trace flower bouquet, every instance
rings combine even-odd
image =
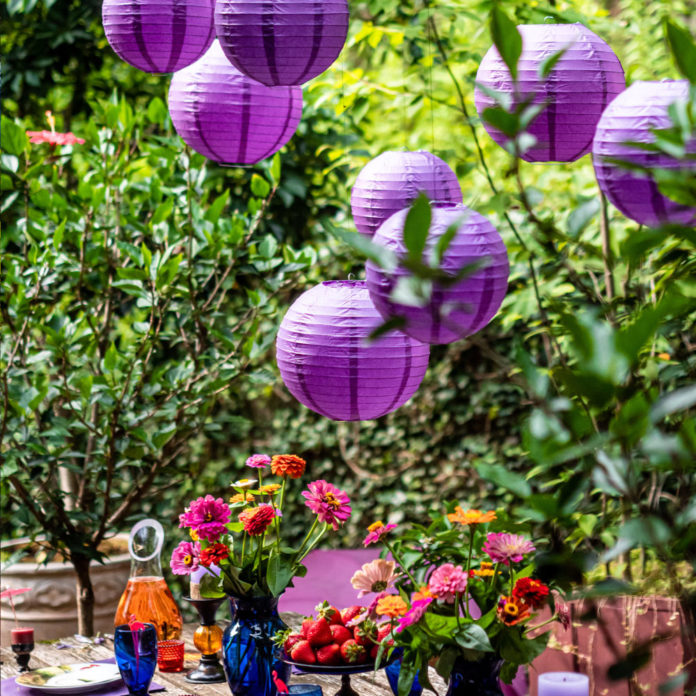
[[[426,668],[433,663],[437,671],[450,685],[450,694],[457,691],[457,680],[471,684],[472,664],[488,670],[489,687],[481,686],[480,694],[498,694],[497,678],[511,682],[520,664],[528,664],[544,650],[549,636],[541,628],[562,615],[548,586],[533,576],[535,545],[523,536],[506,532],[494,511],[465,510],[457,506],[451,513],[434,518],[428,527],[417,525],[399,535],[394,532],[396,525],[377,522],[369,527],[364,546],[381,542],[394,560],[379,558],[363,566],[350,580],[361,596],[374,592],[373,603],[357,618],[373,631],[388,622],[392,630],[381,640],[380,657],[398,648],[403,654],[398,683],[399,696],[408,694],[416,674],[421,685],[431,689]],[[548,603],[553,613],[548,621],[534,622],[538,611]]]

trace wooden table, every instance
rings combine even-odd
[[[75,647],[59,649],[52,643],[37,643],[31,655],[30,668],[35,669],[46,666],[95,661],[113,657],[113,641],[107,638],[103,645],[81,644],[73,637],[68,637],[62,641]],[[163,673],[157,670],[154,677],[154,681],[165,686],[165,691],[159,692],[164,696],[179,696],[183,694],[194,694],[198,696],[232,696],[227,684],[200,685],[187,682],[184,678],[186,671],[194,668],[198,660],[198,654],[193,645],[193,633],[199,624],[185,624],[183,635],[186,646],[186,659],[183,673]],[[351,686],[361,696],[393,696],[383,670],[351,675]],[[293,674],[292,683],[310,683],[321,684],[324,696],[334,696],[341,684],[340,676],[309,674],[305,675]],[[4,678],[16,676],[18,672],[14,656],[9,646],[3,646],[0,650],[0,676]],[[298,626],[302,618],[299,614],[284,614],[283,619],[291,626]],[[444,694],[446,685],[430,670],[431,678],[436,689]],[[226,621],[219,621],[223,628]]]

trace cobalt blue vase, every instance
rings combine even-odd
[[[232,621],[224,631],[222,644],[223,664],[226,678],[233,696],[277,696],[278,691],[274,680],[279,679],[288,684],[291,668],[280,659],[281,649],[274,644],[272,639],[276,632],[287,628],[277,612],[278,597],[271,597],[229,598]]]
[[[477,661],[468,661],[460,657],[456,659],[451,673],[446,696],[503,696],[499,680],[499,674],[503,662],[497,655],[489,654]]]
[[[392,654],[396,655],[396,659],[385,667],[385,672],[390,686],[394,696],[398,696],[398,681],[401,669],[403,650],[402,648],[395,648]],[[408,696],[421,696],[423,689],[418,680],[418,674],[417,672]]]

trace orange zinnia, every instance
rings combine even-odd
[[[273,484],[268,484],[260,487],[258,490],[260,494],[273,496],[281,487],[280,484],[272,483]]]
[[[506,596],[501,596],[498,603],[497,614],[498,619],[507,626],[514,626],[530,618],[530,609],[528,605],[518,598]]]
[[[427,586],[421,586],[412,596],[411,601],[414,602],[423,600],[428,598],[432,598],[435,596],[431,592]]]
[[[289,454],[283,455],[273,455],[271,462],[271,470],[274,475],[283,476],[288,476],[293,479],[299,479],[303,474],[306,467],[306,461],[298,456]]]
[[[402,616],[407,612],[409,608],[406,602],[399,595],[389,595],[379,600],[376,607],[376,612],[378,615],[387,616],[394,618]]]
[[[459,506],[457,506],[454,513],[451,513],[447,515],[450,522],[458,523],[464,525],[470,525],[486,523],[490,522],[496,519],[496,515],[495,511],[491,511],[483,512],[476,509],[472,509],[465,511]]]
[[[249,502],[254,502],[254,496],[248,492],[246,493],[240,493],[236,494],[229,499],[229,504],[235,504]]]

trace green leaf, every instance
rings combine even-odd
[[[151,123],[164,124],[168,116],[168,110],[162,99],[158,97],[154,97],[149,103],[147,109],[147,116]]]
[[[567,51],[570,45],[568,45],[547,57],[538,65],[538,76],[542,79],[546,79],[550,74],[558,62]]]
[[[425,193],[420,193],[411,206],[405,221],[403,233],[403,240],[408,252],[408,256],[412,259],[420,261],[422,257],[425,247],[431,222],[431,209],[429,200]]]
[[[259,245],[259,254],[264,258],[269,259],[274,257],[278,246],[277,240],[271,235],[266,235],[262,241]]]
[[[501,57],[507,66],[513,79],[517,80],[517,65],[522,52],[522,38],[516,26],[503,11],[498,6],[494,6],[491,11],[489,19],[489,26],[492,39]]]
[[[266,575],[266,579],[270,592],[275,596],[279,596],[287,587],[291,581],[294,575],[291,563],[287,560],[283,560],[282,556],[275,554],[269,558]]]
[[[568,235],[576,239],[597,214],[600,210],[601,206],[599,198],[595,197],[582,203],[571,212],[568,217],[567,224]]]
[[[385,270],[393,270],[397,264],[397,258],[393,252],[380,245],[376,244],[361,234],[341,229],[336,227],[329,220],[324,220],[323,223],[324,228],[336,237],[343,241],[356,251],[376,264],[376,265]]]
[[[172,212],[174,204],[174,199],[170,197],[158,206],[157,207],[152,217],[151,221],[153,225],[159,224],[168,218]]]
[[[269,173],[274,184],[276,186],[279,184],[281,176],[281,159],[279,153],[276,153],[272,159],[270,168]]]
[[[652,408],[650,413],[650,417],[653,423],[658,422],[667,416],[690,408],[696,405],[696,383],[691,385],[672,391],[661,398]]]
[[[251,177],[251,190],[253,195],[258,198],[266,198],[271,190],[270,184],[262,177],[255,173]]]
[[[205,214],[204,219],[214,224],[217,223],[224,208],[227,203],[229,196],[229,189],[226,189],[220,196],[216,197],[212,204],[210,205]]]
[[[696,84],[696,44],[689,31],[685,28],[679,25],[670,18],[666,18],[664,26],[666,38],[676,64],[681,73],[693,84]]]
[[[486,632],[483,628],[475,624],[465,624],[454,633],[454,638],[456,642],[461,648],[466,649],[488,652],[492,652],[493,648]]]
[[[531,495],[532,491],[530,484],[520,475],[499,464],[490,464],[483,462],[479,462],[476,466],[477,471],[481,477],[511,491],[520,497],[525,498]]]
[[[118,353],[114,343],[112,342],[106,352],[103,361],[103,369],[107,372],[113,371],[116,366],[118,357]]]
[[[489,107],[483,110],[482,116],[483,120],[488,124],[497,129],[510,138],[514,137],[520,129],[519,119],[514,113],[510,113],[499,107]]]
[[[59,225],[55,228],[53,236],[53,243],[54,249],[58,250],[62,243],[64,235],[65,225],[66,227],[67,218],[64,218]]]
[[[19,155],[23,153],[28,144],[28,138],[23,128],[13,122],[3,115],[0,120],[0,131],[1,135],[0,148],[3,152],[13,155]]]

